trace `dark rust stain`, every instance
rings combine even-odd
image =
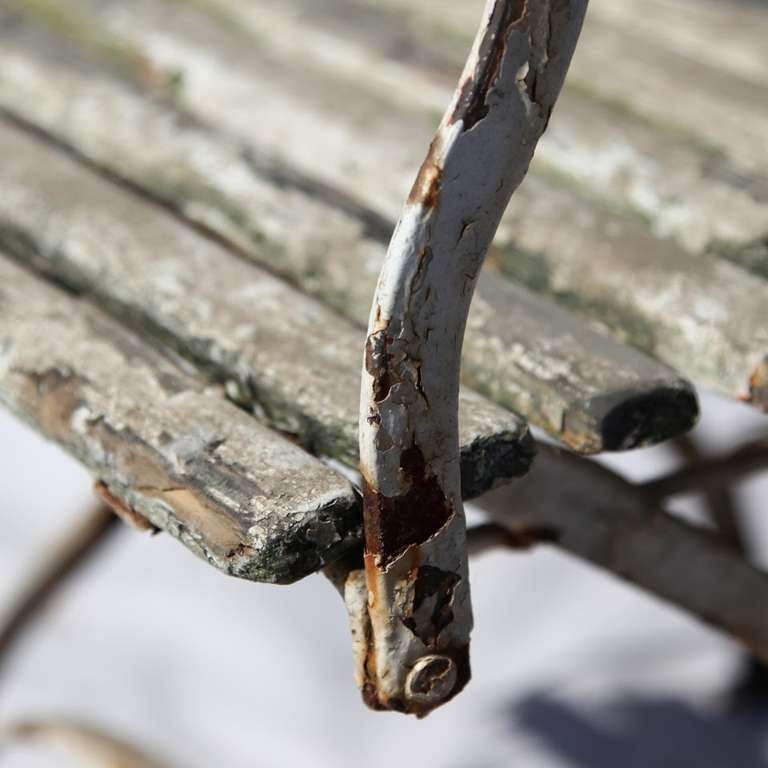
[[[424,387],[422,367],[423,369],[423,362],[420,360],[416,360],[414,364],[417,376],[415,384],[416,389],[424,401],[427,408],[429,408],[429,400]]]
[[[364,506],[366,511],[365,524],[365,534],[366,552],[377,556],[378,567],[385,569],[402,555],[409,547],[423,544],[445,526],[453,515],[452,505],[445,495],[436,477],[429,473],[422,453],[418,446],[413,445],[401,453],[401,470],[410,486],[407,492],[395,497],[384,496],[364,478],[363,484]]]
[[[373,398],[376,403],[382,402],[387,397],[394,382],[390,369],[392,358],[389,348],[393,341],[389,335],[386,327],[369,335],[366,343],[365,354],[365,363],[366,371],[373,377]],[[373,413],[368,416],[369,422]]]
[[[241,543],[236,547],[228,551],[226,557],[230,559],[238,557],[251,557],[255,554],[255,550],[250,546],[244,543]]]
[[[456,574],[439,569],[425,564],[417,570],[414,586],[414,597],[410,616],[403,620],[405,625],[428,646],[435,646],[440,634],[454,620],[453,601],[455,589],[461,578]]]
[[[376,687],[373,683],[368,682],[363,685],[361,693],[364,703],[371,709],[375,711],[385,711],[389,708],[380,700]]]
[[[487,102],[488,95],[498,77],[507,47],[507,39],[514,27],[524,22],[528,15],[528,0],[511,0],[507,2],[497,2],[488,26],[497,30],[494,34],[486,36],[478,53],[478,61],[474,74],[462,83],[457,106],[449,121],[450,125],[463,120],[463,131],[468,131],[487,116],[489,109]]]
[[[371,709],[377,711],[395,711],[405,713],[409,713],[410,711],[402,699],[398,697],[394,697],[390,699],[382,699],[373,683],[366,683],[362,689],[362,697],[365,704]]]
[[[104,482],[98,481],[94,485],[94,491],[110,508],[118,517],[139,531],[149,531],[156,534],[160,529],[158,528],[145,517],[126,504],[120,499],[112,494]]]

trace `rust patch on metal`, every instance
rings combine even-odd
[[[378,403],[386,399],[393,384],[390,368],[392,356],[388,349],[394,340],[388,335],[388,328],[384,328],[369,335],[365,349],[365,364],[366,370],[373,378],[373,400]],[[370,414],[369,420],[375,414]]]
[[[453,601],[455,589],[461,579],[457,574],[441,570],[432,566],[425,565],[417,569],[414,585],[414,597],[410,615],[404,621],[405,625],[428,646],[435,646],[440,634],[454,620]]]
[[[514,28],[520,26],[528,17],[528,0],[511,0],[507,2],[497,2],[487,27],[499,30],[494,34],[486,36],[478,53],[477,65],[473,75],[465,79],[460,88],[460,95],[455,110],[449,121],[449,125],[463,120],[463,130],[468,131],[487,116],[489,109],[487,102],[488,95],[498,77],[507,47],[507,38]]]
[[[244,543],[242,543],[227,553],[227,559],[231,559],[243,557],[251,557],[255,554],[255,550],[250,546]]]
[[[442,147],[442,140],[439,135],[431,143],[427,156],[421,166],[407,199],[408,204],[412,205],[419,204],[429,211],[438,207],[442,185],[443,170],[440,158]]]
[[[371,709],[375,711],[386,711],[387,707],[383,704],[379,698],[376,686],[372,683],[368,682],[363,685],[361,692],[364,703]]]
[[[404,713],[410,712],[403,700],[397,697],[386,699],[381,698],[375,686],[371,683],[366,683],[362,689],[362,697],[365,704],[371,709],[375,711],[394,711]]]
[[[377,569],[375,559],[375,555],[371,553],[364,554],[364,565],[366,574],[368,589],[368,605],[370,610],[374,609],[378,602],[379,597],[378,592]]]
[[[364,506],[366,510],[365,533],[366,552],[377,556],[376,566],[385,569],[404,554],[411,547],[423,544],[445,526],[454,514],[452,506],[435,476],[429,473],[422,451],[414,445],[401,453],[401,470],[410,486],[407,492],[395,497],[383,496],[365,477],[363,482]]]
[[[148,531],[155,534],[161,530],[145,517],[129,506],[121,499],[112,494],[106,484],[101,481],[97,481],[94,485],[94,491],[114,513],[119,518],[137,530],[144,532]]]
[[[768,411],[768,357],[766,357],[757,368],[750,378],[749,383],[749,393],[748,402],[764,411]]]
[[[363,663],[363,672],[366,682],[361,689],[364,701],[371,709],[382,710],[387,709],[379,700],[375,681],[377,677],[376,650],[372,635],[372,628],[369,623],[366,641],[367,652]],[[366,582],[368,590],[367,610],[369,616],[376,611],[380,601],[378,575],[375,560],[375,556],[367,554],[364,557],[364,565],[366,573]]]

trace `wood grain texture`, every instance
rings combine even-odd
[[[258,412],[271,425],[294,436],[310,452],[329,456],[353,466],[357,465],[357,414],[360,351],[364,335],[329,309],[193,231],[153,204],[95,175],[70,158],[18,130],[0,125],[0,143],[6,161],[0,169],[0,242],[19,259],[73,289],[96,297],[108,311],[144,334],[155,335],[223,383],[233,400]],[[525,472],[533,459],[532,442],[523,420],[469,391],[462,399],[462,469],[465,491],[473,496]]]
[[[421,162],[420,148],[428,140],[435,113],[379,89],[364,89],[356,72],[328,73],[328,67],[287,58],[278,41],[286,38],[246,29],[228,17],[170,3],[136,3],[130,14],[115,8],[116,1],[78,0],[77,7],[104,25],[105,32],[143,53],[152,66],[182,73],[178,102],[198,117],[250,141],[262,152],[334,186],[385,216],[397,215],[410,170]],[[563,268],[544,285],[548,293],[615,332],[624,341],[634,332],[638,319],[651,329],[638,343],[663,361],[701,383],[735,397],[751,397],[761,408],[763,404],[748,384],[767,353],[755,306],[762,306],[766,284],[734,270],[710,266],[719,259],[690,255],[671,243],[659,243],[643,226],[639,234],[602,242],[612,268],[618,263],[628,273],[641,257],[647,269],[651,295],[669,299],[662,307],[646,300],[645,293],[616,292],[614,284],[596,284],[585,294],[583,281],[565,276],[585,276],[582,263],[571,272]],[[655,63],[657,90],[636,85],[646,68],[640,59],[620,55],[620,66],[608,72],[602,65],[606,49],[618,56],[624,40],[609,31],[591,46],[604,54],[587,54],[602,67],[598,80],[617,92],[629,89],[646,103],[672,105],[674,123],[684,101],[699,125],[698,101],[705,98],[732,107],[721,141],[733,141],[736,127],[731,115],[744,108],[737,122],[746,124],[753,140],[748,157],[757,156],[764,133],[757,86],[747,85],[745,93],[723,92],[730,79],[701,77],[702,89],[682,86],[681,61],[674,70],[678,85],[694,102],[674,98],[663,78],[665,70]],[[560,233],[572,243],[584,241],[584,215],[604,221],[605,230],[633,230],[633,218],[593,205],[582,189],[572,191],[558,181],[542,179],[546,194],[568,201],[567,215],[558,221]],[[525,213],[526,227],[520,230],[515,219],[502,225],[501,241],[538,256],[538,243],[549,236],[552,222],[541,192],[526,198],[523,190],[509,216]],[[551,243],[544,254],[544,277],[570,258]],[[717,310],[703,314],[691,303],[687,285]],[[609,281],[616,273],[591,261],[589,268]],[[666,290],[683,275],[687,286],[680,292]],[[457,4],[462,18],[465,25],[472,11]],[[733,305],[730,292],[746,298]],[[660,61],[666,62],[673,54],[659,52]],[[632,113],[647,116],[641,104]],[[728,278],[713,277],[713,269]]]
[[[342,477],[226,400],[219,388],[211,387],[171,353],[155,349],[86,303],[28,273],[3,257],[0,261],[0,402],[69,452],[107,486],[111,495],[226,573],[252,580],[286,583],[308,575],[353,545],[359,535],[360,511],[357,494]]]
[[[341,186],[331,188],[293,168],[272,160],[265,149],[243,142],[226,127],[201,124],[171,106],[144,99],[112,77],[97,73],[87,54],[29,23],[0,49],[0,102],[15,114],[27,118],[99,166],[117,174],[163,200],[188,219],[223,237],[243,254],[325,301],[356,323],[364,323],[392,224],[364,202],[370,185],[360,179],[359,198],[348,195]],[[656,442],[690,428],[698,410],[689,383],[669,369],[590,330],[587,324],[531,293],[494,274],[482,274],[467,331],[463,372],[465,380],[503,405],[517,411],[579,451],[622,450]],[[391,189],[392,156],[369,152],[358,135],[351,159],[334,161],[335,143],[315,153],[347,173],[374,158],[384,158],[376,173],[377,189]],[[402,146],[412,146],[422,131],[397,133]],[[661,410],[676,417],[656,419]],[[2,71],[14,73],[3,80]]]
[[[686,126],[651,117],[634,108],[635,83],[622,81],[623,71],[613,71],[621,97],[607,95],[574,72],[558,105],[558,120],[540,145],[531,173],[557,186],[577,187],[580,195],[643,220],[657,237],[672,237],[687,250],[713,252],[765,277],[768,273],[768,171],[735,161],[720,135],[721,122],[694,121]],[[471,17],[481,9],[481,0],[444,7],[443,3],[408,4],[393,0],[375,4],[369,0],[341,0],[320,4],[305,0],[287,0],[277,8],[267,2],[239,4],[231,0],[215,0],[215,7],[256,34],[266,25],[277,31],[287,58],[326,70],[328,76],[352,77],[362,66],[372,73],[365,83],[378,93],[396,94],[401,109],[431,111],[441,109],[470,39]],[[750,97],[768,98],[765,80],[758,75],[768,68],[761,34],[768,25],[765,9],[707,0],[693,11],[691,0],[659,0],[648,7],[625,1],[599,0],[592,8],[585,39],[629,35],[642,42],[638,60],[640,69],[661,48],[686,91],[698,92],[708,67],[753,84],[753,94],[740,94],[739,115],[751,109]],[[666,80],[642,87],[663,102]],[[726,91],[731,80],[724,76],[715,87]],[[705,64],[702,72],[691,67],[691,60]]]

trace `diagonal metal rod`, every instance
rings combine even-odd
[[[723,540],[735,551],[746,557],[749,556],[747,542],[741,525],[738,501],[735,494],[734,483],[741,478],[734,476],[730,481],[719,484],[703,484],[702,493],[707,515],[716,526]],[[690,434],[672,442],[671,446],[684,460],[689,467],[696,466],[707,459],[697,438]],[[768,446],[766,446],[766,459],[768,462]]]
[[[714,533],[676,518],[649,501],[642,489],[602,466],[548,446],[540,445],[536,463],[530,474],[516,483],[488,494],[476,503],[495,522],[518,532],[535,530],[552,544],[611,573],[684,610],[701,621],[724,632],[743,644],[760,660],[768,662],[768,574],[749,563]]]
[[[724,475],[722,483],[711,483],[705,484],[702,491],[707,513],[717,527],[724,542],[743,557],[750,560],[755,556],[743,528],[738,499],[733,485],[744,477],[739,471],[732,471],[731,477]],[[763,705],[768,697],[768,665],[763,661],[747,654],[744,659],[742,671],[734,686],[733,699],[736,704]],[[689,435],[673,442],[672,447],[687,460],[688,468],[697,467],[708,460],[703,455],[699,442],[694,436]],[[768,459],[768,444],[752,443],[740,447],[735,453],[743,462],[738,469],[750,470],[753,466],[758,470],[762,468],[758,462],[751,466],[751,460],[760,456],[760,450],[755,451],[755,445],[762,447]]]
[[[19,744],[28,744],[49,751],[66,754],[78,760],[78,764],[88,765],[94,768],[162,768],[168,765],[135,746],[107,732],[82,723],[66,720],[45,719],[14,722],[0,727],[0,757],[3,749]]]
[[[36,570],[29,576],[0,617],[0,673],[11,650],[22,634],[61,586],[98,551],[118,525],[120,521],[105,504],[95,504],[70,527],[59,541],[52,545],[42,562],[36,565]]]
[[[727,455],[704,458],[698,457],[687,465],[666,475],[642,484],[638,485],[648,499],[658,501],[671,496],[692,492],[706,492],[710,489],[717,489],[729,485],[751,474],[768,471],[768,438],[763,437],[746,443]]]

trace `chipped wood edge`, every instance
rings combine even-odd
[[[182,366],[165,350],[144,343],[87,302],[70,296],[0,256],[0,324],[4,325],[0,354],[0,403],[86,466],[100,483],[98,487],[112,507],[137,522],[142,518],[181,541],[187,548],[225,573],[251,580],[286,584],[313,573],[359,540],[361,515],[359,495],[344,478],[225,399],[221,391]]]
[[[360,450],[364,492],[365,561],[369,631],[360,631],[356,645],[357,676],[366,702],[372,707],[423,715],[456,695],[469,681],[469,637],[472,625],[463,509],[460,490],[458,439],[458,395],[461,347],[471,298],[480,268],[509,199],[526,174],[536,143],[545,129],[568,68],[586,9],[586,0],[489,0],[462,78],[414,184],[387,253],[378,284],[368,329],[361,392]],[[353,589],[347,601],[361,604]]]

